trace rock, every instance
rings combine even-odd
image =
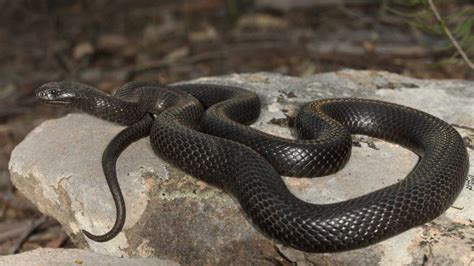
[[[309,254],[281,246],[263,236],[244,218],[237,205],[229,195],[189,176],[162,161],[154,155],[147,139],[140,140],[129,147],[119,159],[117,168],[119,181],[123,190],[127,207],[126,229],[110,242],[98,243],[85,239],[80,230],[85,229],[97,234],[106,232],[114,223],[115,209],[102,172],[100,162],[102,153],[108,143],[123,127],[106,122],[84,114],[71,114],[63,118],[47,121],[35,129],[13,151],[9,166],[14,185],[32,201],[43,213],[55,217],[64,227],[76,245],[95,252],[117,256],[146,257],[158,257],[185,264],[228,264],[271,264],[288,262],[332,264],[418,264],[425,262],[440,264],[467,264],[471,260],[474,235],[473,167],[468,184],[452,207],[438,219],[372,246],[357,250],[332,254]],[[280,136],[291,137],[285,122],[287,116],[292,116],[301,104],[313,99],[350,96],[380,99],[413,107],[431,113],[454,125],[468,142],[474,138],[474,82],[451,80],[419,80],[385,72],[345,70],[299,78],[266,73],[248,74],[198,79],[193,82],[201,82],[238,85],[257,91],[262,99],[262,116],[252,127]],[[316,203],[335,202],[358,196],[394,183],[405,176],[417,164],[417,155],[396,145],[375,139],[356,136],[354,140],[355,145],[350,163],[336,175],[313,179],[284,178],[291,190],[304,200]],[[474,158],[472,146],[468,153]]]
[[[163,58],[163,62],[175,62],[183,59],[189,57],[190,52],[190,48],[187,46],[182,46],[184,47],[177,48],[171,51]]]
[[[116,34],[104,34],[99,37],[97,41],[97,48],[103,51],[104,51],[112,53],[116,53],[121,51],[125,49],[126,47],[130,45],[130,41],[124,35]]]
[[[79,249],[61,249],[39,248],[32,251],[25,252],[20,254],[5,256],[0,257],[0,265],[5,265],[28,266],[32,265],[32,262],[41,262],[41,265],[91,265],[124,266],[130,265],[145,266],[164,266],[179,265],[170,261],[162,260],[155,258],[120,258],[102,255],[88,251]]]
[[[219,35],[218,31],[215,27],[211,25],[206,23],[207,24],[202,25],[196,30],[189,33],[188,34],[188,39],[192,42],[197,42],[195,43],[201,42],[212,41],[218,39]]]
[[[240,16],[237,22],[237,26],[240,28],[266,29],[282,30],[288,28],[288,22],[281,18],[267,14],[259,13],[254,14],[247,14]]]
[[[95,49],[91,42],[82,42],[80,43],[74,47],[73,54],[73,58],[77,60],[79,60],[86,56],[88,56],[92,55],[95,51]]]

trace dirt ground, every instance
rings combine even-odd
[[[42,216],[10,183],[7,166],[11,150],[36,126],[46,119],[62,116],[68,111],[39,105],[34,98],[34,89],[45,82],[58,80],[73,79],[93,85],[108,92],[131,80],[157,80],[165,84],[204,76],[246,72],[268,71],[297,76],[303,76],[346,68],[384,70],[424,79],[474,79],[474,72],[458,60],[453,59],[454,50],[446,49],[447,41],[443,36],[428,34],[418,29],[413,23],[414,19],[405,17],[393,11],[410,12],[420,7],[409,7],[395,4],[391,1],[339,1],[346,4],[333,4],[338,1],[314,1],[212,0],[191,1],[179,0],[152,1],[148,0],[127,1],[50,0],[22,0],[16,1],[0,0],[0,112],[0,254],[10,254],[41,247],[72,247],[73,245],[58,223]],[[466,5],[468,1],[451,1],[442,6],[442,12],[449,13]]]

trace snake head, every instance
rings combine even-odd
[[[75,99],[77,99],[79,91],[77,86],[75,82],[50,82],[43,85],[36,89],[35,93],[38,100],[43,103],[54,105],[67,105],[72,104]]]

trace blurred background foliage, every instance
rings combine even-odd
[[[426,0],[241,0],[94,0],[0,0],[0,135],[0,253],[13,253],[39,247],[53,247],[72,246],[62,228],[55,221],[44,222],[39,212],[11,186],[7,166],[11,150],[36,126],[47,119],[65,115],[65,110],[51,108],[37,104],[33,92],[36,87],[48,81],[73,79],[88,83],[108,92],[131,80],[158,80],[164,84],[204,76],[246,72],[268,71],[302,77],[318,73],[349,68],[367,70],[383,70],[419,78],[434,79],[474,79],[474,73],[460,58],[441,26],[449,28],[468,56],[473,59],[473,27],[474,21],[472,0],[434,1],[444,22],[438,23]],[[24,232],[39,221],[43,223],[33,237],[23,238]]]
[[[474,6],[467,3],[471,1],[460,1],[455,5],[446,1],[435,1],[437,8],[443,10],[445,16],[441,22],[437,21],[431,9],[427,0],[394,0],[386,2],[385,7],[388,11],[398,16],[405,18],[407,22],[415,26],[424,32],[436,36],[446,36],[443,26],[449,29],[464,51],[471,55],[474,51]],[[446,44],[441,48],[450,50],[454,53],[455,57],[459,59],[459,55],[452,42],[446,37]]]

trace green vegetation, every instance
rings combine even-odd
[[[446,35],[446,45],[444,48],[455,51],[455,57],[461,56],[472,69],[473,65],[468,56],[474,54],[474,6],[467,1],[443,1],[421,0],[394,0],[385,6],[389,11],[399,16],[406,18],[408,22],[413,24],[421,30],[430,34],[439,36]]]

